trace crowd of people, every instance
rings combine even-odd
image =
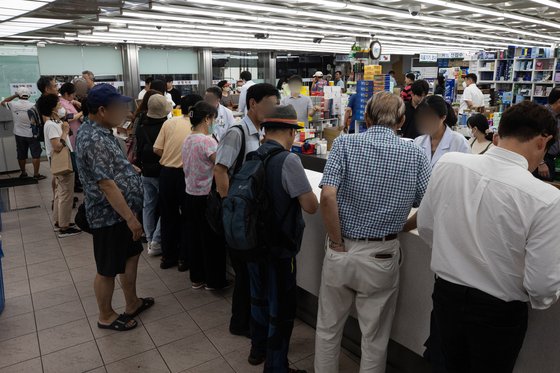
[[[40,141],[44,141],[49,162],[68,151],[74,164],[69,171],[53,177],[53,224],[62,239],[86,231],[92,235],[97,272],[93,286],[99,309],[98,328],[120,331],[132,330],[139,324],[134,318],[156,303],[152,297],[138,297],[136,286],[139,256],[144,250],[142,240],[147,241],[147,255],[161,256],[160,269],[188,272],[193,290],[219,292],[233,286],[230,333],[252,339],[248,364],[264,366],[264,372],[303,372],[290,368],[287,356],[297,308],[297,262],[305,227],[302,211],[314,215],[320,205],[298,156],[290,152],[297,130],[317,108],[301,93],[302,78],[295,75],[286,80],[292,94],[281,100],[278,88],[266,83],[253,83],[250,72],[243,72],[239,109],[247,113],[237,122],[228,107],[229,83],[207,89],[204,93],[183,95],[173,87],[173,80],[146,79],[136,111],[130,112],[132,98],[123,96],[110,84],[95,84],[95,74],[85,70],[81,77],[58,88],[54,77],[41,77],[36,84],[42,95],[33,106],[25,89],[1,102],[13,111],[22,177],[26,177],[25,160],[31,150],[35,178],[40,180]],[[328,237],[319,293],[314,366],[317,373],[337,372],[344,325],[354,303],[361,331],[361,372],[384,372],[391,327],[397,304],[401,255],[398,233],[418,228],[420,237],[432,247],[432,269],[436,275],[428,350],[435,372],[512,372],[527,329],[527,303],[540,310],[551,306],[560,296],[560,255],[555,246],[560,237],[554,227],[556,214],[560,214],[560,191],[534,177],[531,172],[541,173],[547,158],[557,156],[560,89],[552,90],[548,108],[527,101],[505,110],[496,136],[492,135],[484,115],[472,115],[467,123],[473,134],[470,142],[449,128],[458,121],[453,110],[440,95],[429,95],[426,81],[409,78],[408,102],[391,92],[378,93],[367,103],[364,132],[335,139],[321,181],[321,213]],[[127,303],[123,314],[118,314],[111,305],[117,274]],[[129,120],[132,140],[124,147],[113,131]],[[83,188],[85,200],[75,217],[79,229],[72,220],[74,193]],[[317,73],[312,85],[320,87],[322,75]],[[169,116],[175,106],[181,109],[181,116]],[[227,260],[236,275],[228,279]],[[403,141],[398,132],[415,140]],[[248,249],[241,242],[253,242]],[[411,217],[411,208],[420,207]]]

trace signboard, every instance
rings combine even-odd
[[[437,56],[440,58],[453,59],[459,59],[464,58],[464,53],[462,52],[451,52],[449,53],[439,53]]]
[[[420,54],[419,57],[419,62],[437,62],[438,56],[437,54]]]
[[[36,85],[36,83],[11,83],[9,84],[10,90],[10,94],[14,96],[18,88],[23,87],[27,88],[30,92],[31,96],[37,96],[41,95]]]
[[[379,62],[390,62],[391,60],[391,56],[388,54],[382,54],[379,59]]]

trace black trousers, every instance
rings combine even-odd
[[[230,331],[241,332],[249,331],[250,327],[251,311],[250,280],[248,271],[246,255],[236,250],[229,249],[230,262],[235,272],[235,276],[234,289],[232,299],[232,316],[230,322]]]
[[[494,297],[479,290],[455,284],[438,278],[435,283],[433,297],[435,322],[440,333],[442,350],[445,361],[446,368],[449,373],[511,373],[513,369],[524,339],[527,328],[528,308],[526,303],[518,301],[506,302]]]
[[[161,233],[161,241],[163,260],[173,262],[180,260],[186,261],[188,259],[187,248],[187,235],[184,229],[184,219],[186,219],[186,199],[184,173],[181,168],[175,168],[163,167],[160,174],[159,198]]]
[[[216,289],[223,288],[226,284],[226,253],[224,240],[212,231],[205,217],[207,196],[195,196],[186,194],[186,212],[185,226],[183,230],[187,232],[187,237],[190,271],[190,278],[192,283],[206,283],[208,287]]]

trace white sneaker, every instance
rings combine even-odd
[[[161,244],[157,242],[149,242],[148,245],[148,255],[151,256],[158,256],[162,254]]]

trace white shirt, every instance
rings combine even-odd
[[[142,89],[139,93],[138,95],[138,99],[141,100],[143,99],[147,91],[146,89]]]
[[[52,145],[50,140],[53,139],[62,137],[62,122],[59,121],[47,120],[44,126],[44,132],[46,152],[48,158],[51,158],[53,150]],[[71,152],[73,151],[72,146],[70,141],[66,141],[66,144]]]
[[[463,113],[467,108],[468,110],[468,105],[465,100],[471,101],[474,107],[484,106],[484,96],[481,90],[473,83],[465,88],[462,97],[459,110],[459,113]]]
[[[220,104],[218,108],[218,114],[215,120],[214,132],[213,133],[219,142],[223,136],[231,126],[235,125],[235,119],[231,110]]]
[[[560,294],[560,228],[560,190],[535,178],[528,170],[528,161],[519,154],[495,146],[483,155],[470,155],[454,153],[444,155],[434,170],[425,195],[418,212],[418,228],[421,238],[432,247],[431,269],[440,277],[450,282],[478,289],[505,301],[530,301],[533,308],[546,309],[556,302]]]
[[[246,114],[248,109],[246,100],[247,90],[252,86],[256,84],[256,83],[251,80],[245,83],[241,88],[239,100],[238,109],[237,111]]]
[[[19,99],[16,101],[12,101],[6,104],[9,110],[11,111],[14,125],[13,133],[18,136],[30,138],[33,137],[32,129],[31,128],[31,124],[28,113],[29,108],[30,110],[35,105],[27,100]]]
[[[433,168],[438,161],[445,153],[452,152],[471,153],[471,149],[465,137],[457,132],[454,131],[447,127],[445,132],[433,155],[432,154],[432,150],[431,137],[428,135],[424,135],[417,137],[414,141],[414,143],[423,149],[428,159],[432,168]]]

